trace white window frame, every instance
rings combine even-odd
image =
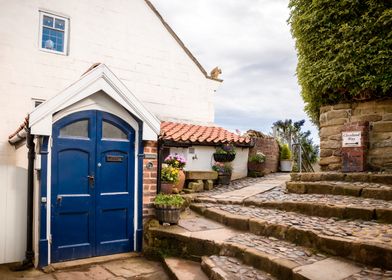
[[[57,14],[45,11],[40,10],[39,13],[39,41],[38,39],[39,48],[41,51],[58,54],[64,55],[68,55],[68,49],[69,29],[69,17],[61,16]],[[43,18],[44,16],[48,16],[53,18],[56,19],[64,20],[65,24],[64,29],[64,40],[63,45],[64,43],[64,48],[63,52],[60,52],[56,50],[46,49],[48,48],[42,48],[42,43],[43,23]]]

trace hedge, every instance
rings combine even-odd
[[[392,0],[381,1],[371,0],[290,0],[289,4],[290,12],[289,22],[291,26],[291,31],[296,43],[298,57],[297,74],[298,80],[301,87],[301,94],[305,102],[305,109],[314,123],[318,124],[320,106],[352,101],[378,99],[392,96]]]

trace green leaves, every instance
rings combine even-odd
[[[289,20],[293,37],[295,38],[298,57],[297,74],[298,80],[301,87],[301,94],[306,104],[305,108],[314,123],[318,124],[320,106],[361,99],[364,90],[372,94],[366,98],[373,99],[380,98],[391,95],[392,85],[392,1],[360,0],[290,0],[289,5],[291,13]]]

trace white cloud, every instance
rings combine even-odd
[[[224,82],[217,92],[215,98],[216,123],[230,129],[238,128],[243,131],[250,128],[260,130],[268,133],[273,122],[279,119],[290,118],[294,120],[307,119],[306,129],[312,129],[314,139],[318,138],[317,129],[310,124],[303,110],[304,105],[300,96],[300,92],[295,75],[296,55],[294,44],[287,21],[289,16],[288,0],[195,0],[191,1],[179,0],[151,0],[165,19],[205,68],[208,71],[218,65],[222,69]]]

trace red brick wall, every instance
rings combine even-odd
[[[266,174],[276,172],[278,171],[279,159],[279,147],[278,143],[275,138],[266,136],[264,137],[257,137],[253,138],[254,143],[255,143],[254,147],[250,149],[249,157],[250,156],[256,154],[257,152],[261,152],[266,155],[265,167],[264,172]]]
[[[155,214],[153,205],[153,201],[156,195],[157,187],[157,170],[158,162],[157,158],[158,154],[157,147],[157,141],[146,141],[142,144],[144,144],[144,155],[155,155],[155,159],[143,159],[143,218],[149,217]],[[153,163],[153,168],[149,169],[146,167],[149,162]]]

